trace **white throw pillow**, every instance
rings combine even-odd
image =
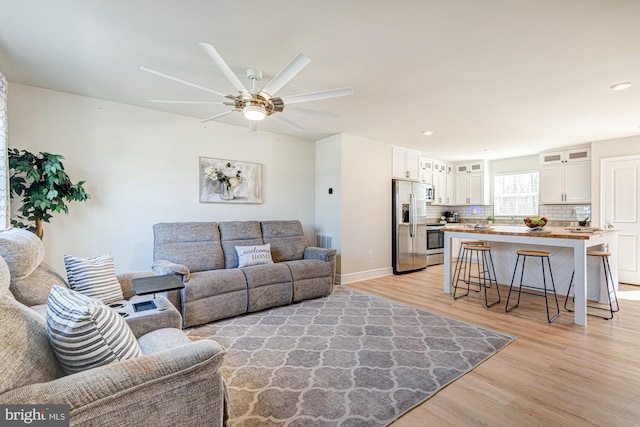
[[[273,263],[270,250],[270,244],[264,244],[266,245],[242,246],[235,246],[238,258],[238,267],[266,264]]]
[[[107,304],[124,299],[121,286],[116,276],[113,256],[110,254],[94,257],[82,258],[64,254],[64,261],[70,288],[90,297],[98,299]]]
[[[57,286],[53,286],[49,295],[47,309],[47,332],[50,344],[64,371],[69,374],[109,364],[113,362],[137,357],[144,355],[132,331],[122,317],[114,310],[108,307],[101,302],[67,288]]]

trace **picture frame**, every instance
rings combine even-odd
[[[200,184],[199,199],[200,203],[217,203],[262,204],[262,164],[227,159],[199,157],[199,176]]]

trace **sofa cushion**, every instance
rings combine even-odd
[[[248,289],[248,298],[247,311],[252,312],[262,310],[291,303],[293,294],[292,281],[290,269],[285,264],[279,263],[250,266],[241,268],[246,277]]]
[[[257,265],[269,264],[273,263],[270,251],[270,244],[264,245],[242,246],[235,246],[238,259],[238,267],[243,267]]]
[[[107,254],[100,256],[84,258],[64,254],[64,263],[70,288],[87,296],[98,299],[107,304],[125,299],[124,298],[120,284],[116,276],[114,260],[112,254]]]
[[[0,395],[7,391],[26,385],[51,381],[63,375],[61,368],[48,342],[45,319],[6,294],[0,296]]]
[[[141,349],[128,325],[119,314],[102,303],[70,289],[54,286],[51,291],[47,312],[47,331],[52,348],[64,371],[69,374],[109,364],[116,361],[134,358],[143,354]]]
[[[233,221],[231,222],[222,222],[218,223],[221,241],[225,262],[225,268],[229,269],[238,267],[238,255],[234,247],[239,246],[264,245],[261,232],[260,223],[257,221]]]
[[[262,235],[264,242],[271,244],[271,253],[274,262],[279,262],[304,259],[304,250],[308,245],[300,222],[295,220],[290,221],[265,221],[261,223]]]
[[[220,241],[220,235],[217,223],[213,222],[181,222],[177,223],[161,223],[153,225],[154,237],[154,261],[161,260],[167,260],[177,264],[181,264],[188,267],[191,272],[204,271],[225,268],[225,263]]]
[[[45,254],[43,242],[33,233],[24,229],[16,228],[12,228],[6,230],[0,231],[0,255],[5,261],[9,267],[12,280],[18,280],[23,279],[31,274],[41,263],[44,259]]]

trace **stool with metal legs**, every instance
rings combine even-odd
[[[590,305],[587,305],[588,308],[609,311],[609,316],[607,317],[587,312],[587,314],[596,317],[604,318],[604,319],[609,320],[613,318],[615,312],[619,312],[619,306],[615,287],[608,259],[611,254],[609,252],[605,252],[592,250],[587,250],[587,256],[601,257],[606,284],[608,301],[609,308]],[[565,311],[573,312],[574,310],[567,308],[567,302],[573,285],[573,281],[575,270],[574,270],[567,293],[564,304]],[[613,293],[615,302],[615,310],[613,306],[613,301],[610,294]]]
[[[505,311],[507,312],[519,306],[521,294],[523,293],[536,296],[543,296],[539,294],[523,291],[523,281],[526,259],[528,257],[536,257],[540,259],[542,271],[543,288],[527,285],[527,289],[535,289],[544,290],[544,294],[547,314],[547,318],[549,323],[553,322],[560,314],[559,306],[549,259],[550,253],[542,251],[518,250],[517,252],[517,258],[508,295]],[[509,307],[510,296],[512,292],[520,257],[523,259],[517,303],[513,306]],[[552,289],[548,289],[544,266],[544,261],[546,258],[554,298],[556,303],[556,314],[551,317],[549,310],[548,293]]]
[[[485,246],[485,241],[461,241],[454,271],[451,283],[454,290],[457,286],[458,281],[461,274],[465,277],[467,265],[470,265],[470,262],[464,260],[471,254],[465,250],[467,246]],[[478,286],[478,289],[473,291],[479,292],[480,288]]]
[[[484,289],[484,297],[486,307],[491,307],[501,301],[499,288],[496,280],[496,276],[491,253],[491,248],[487,246],[464,245],[463,250],[463,258],[461,262],[464,266],[465,276],[460,278],[461,271],[458,272],[458,276],[454,285],[454,300],[468,295],[470,291],[470,284],[474,283],[478,285],[480,289]],[[497,295],[497,300],[490,303],[488,297],[488,288],[495,288]],[[466,285],[466,293],[457,296],[458,287],[458,283],[461,279]],[[475,263],[477,267],[477,276],[472,276],[472,264],[475,256]],[[477,279],[477,282],[472,282],[472,279]]]

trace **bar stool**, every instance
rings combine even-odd
[[[456,288],[461,272],[463,275],[463,278],[466,273],[466,268],[468,264],[469,266],[471,261],[465,262],[465,258],[470,254],[465,250],[466,246],[487,246],[484,241],[478,240],[473,241],[461,241],[456,262],[456,266],[454,272],[451,283],[454,288]],[[473,291],[479,292],[480,288]],[[464,274],[462,271],[464,267]]]
[[[553,322],[560,314],[559,306],[549,259],[550,253],[542,251],[523,250],[519,250],[516,252],[517,258],[508,295],[505,311],[507,312],[519,306],[520,301],[520,297],[523,292],[535,296],[542,296],[540,294],[522,291],[523,285],[523,278],[525,267],[527,257],[535,257],[540,259],[542,270],[543,288],[527,285],[526,287],[530,289],[535,289],[544,290],[544,294],[547,314],[547,318],[549,323]],[[547,287],[547,283],[544,266],[544,260],[546,259],[552,287],[553,295],[555,299],[557,312],[553,317],[550,316],[548,299],[547,294],[549,290]],[[518,267],[520,256],[523,259],[517,303],[513,306],[509,307],[510,296],[512,291],[515,277]]]
[[[462,256],[462,261],[458,260],[460,266],[454,285],[454,299],[456,299],[469,295],[470,289],[470,284],[475,284],[479,286],[478,292],[484,287],[484,296],[486,308],[498,304],[501,300],[500,293],[496,278],[490,247],[473,244],[478,242],[472,242],[461,246]],[[489,303],[487,288],[495,287],[497,294],[497,300],[493,302]],[[466,284],[466,293],[457,296],[458,282],[461,281]],[[477,268],[477,276],[471,276],[474,254]],[[464,266],[464,274],[461,280],[460,275]],[[472,279],[477,279],[477,282],[472,282]]]
[[[596,317],[604,318],[604,319],[609,320],[613,318],[615,312],[619,312],[619,306],[610,266],[608,259],[611,254],[607,252],[592,250],[588,250],[586,256],[601,257],[607,290],[608,303],[609,308],[590,305],[587,305],[588,308],[609,311],[609,315],[608,317],[590,313],[586,314]],[[569,298],[569,295],[573,286],[573,281],[575,273],[574,269],[564,304],[565,311],[573,312],[574,310],[567,308],[567,302]],[[613,308],[613,302],[611,298],[611,292],[613,292],[616,309]]]

